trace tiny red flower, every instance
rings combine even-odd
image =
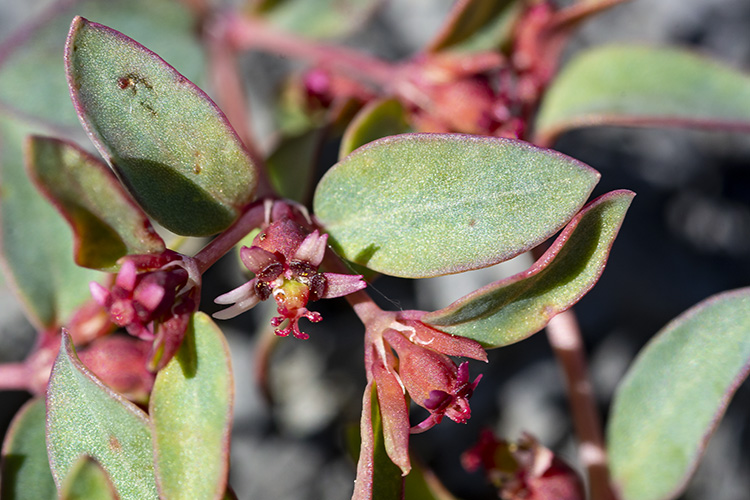
[[[240,255],[242,262],[256,276],[245,284],[214,299],[217,304],[232,304],[227,308],[213,315],[218,319],[229,319],[252,308],[259,302],[274,297],[279,315],[271,320],[278,336],[287,336],[291,333],[295,338],[306,339],[310,337],[299,329],[299,319],[306,318],[314,323],[322,320],[321,314],[307,309],[308,301],[338,297],[363,289],[366,285],[361,276],[319,272],[318,269],[323,259],[327,245],[327,234],[321,234],[316,230],[310,232],[287,217],[282,218],[270,224],[256,236],[251,246],[241,248]]]

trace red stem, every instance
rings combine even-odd
[[[394,75],[398,70],[397,66],[375,57],[356,51],[337,46],[324,44],[290,34],[277,31],[264,22],[247,17],[231,16],[226,19],[228,38],[236,49],[253,50],[262,50],[288,57],[304,60],[316,66],[336,71],[355,79],[387,90],[395,80]]]
[[[32,378],[29,368],[25,363],[19,362],[14,363],[8,363],[0,364],[0,390],[24,390],[32,392],[29,383]]]
[[[552,318],[546,329],[547,335],[565,377],[575,432],[579,441],[579,458],[586,470],[589,478],[590,496],[592,500],[615,500],[617,497],[611,486],[606,452],[600,419],[594,398],[592,386],[589,378],[583,342],[576,316],[572,310],[567,310]]]
[[[252,204],[235,223],[209,243],[194,256],[194,259],[201,274],[202,274],[224,255],[234,247],[239,241],[251,231],[260,226],[265,221],[266,213],[265,200],[259,200]]]

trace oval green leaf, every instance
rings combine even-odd
[[[158,56],[133,40],[105,26],[77,17],[73,21],[66,47],[66,62],[71,96],[84,126],[94,142],[134,197],[147,213],[168,229],[178,234],[196,236],[213,234],[226,228],[236,219],[241,208],[252,200],[257,180],[256,170],[248,153],[220,110],[204,93]]]
[[[224,496],[227,482],[234,387],[229,350],[221,331],[206,314],[196,313],[193,317],[179,351],[157,375],[150,402],[150,413],[152,421],[157,479],[162,497],[172,499],[220,499]]]
[[[683,126],[750,131],[750,77],[730,67],[681,49],[634,46],[608,46],[589,50],[580,54],[566,66],[548,90],[536,120],[537,143],[550,144],[560,133],[573,128],[601,125],[660,126]]]
[[[122,500],[158,500],[149,421],[145,413],[133,404],[107,387],[86,368],[82,365],[76,354],[69,334],[63,329],[62,345],[52,370],[47,392],[47,446],[53,477],[58,487],[62,487],[63,482],[81,455],[87,455],[97,460],[108,474]]]
[[[70,229],[63,218],[39,192],[31,182],[24,167],[23,146],[26,134],[41,132],[38,127],[0,117],[0,177],[2,181],[2,191],[0,197],[0,255],[6,280],[13,288],[29,318],[38,330],[55,330],[65,323],[78,308],[90,299],[89,282],[104,279],[104,274],[77,266],[72,259],[74,245]]]
[[[571,307],[590,290],[602,274],[613,243],[634,195],[631,191],[622,190],[609,193],[592,202],[573,219],[543,256],[529,269],[511,277],[488,285],[460,299],[444,309],[426,314],[421,320],[427,324],[447,333],[473,339],[490,348],[498,347],[517,342],[541,330],[553,316]]]
[[[2,462],[0,472],[1,485],[0,490],[0,498],[7,500],[57,500],[57,491],[52,476],[49,465],[45,440],[45,407],[43,398],[37,398],[26,403],[14,417],[6,435],[2,451]]]
[[[106,472],[96,460],[88,456],[82,456],[74,464],[64,482],[61,491],[60,500],[118,500],[117,494],[111,481]]]
[[[124,190],[112,172],[104,163],[72,144],[58,139],[34,136],[27,140],[27,162],[32,178],[40,189],[60,211],[74,230],[75,262],[81,266],[115,272],[119,267],[116,260],[128,254],[160,253],[165,250],[164,242],[152,227],[147,217]]]
[[[393,135],[409,132],[410,128],[406,120],[405,110],[399,101],[393,98],[375,100],[369,103],[357,114],[347,128],[342,138],[339,153],[339,158],[343,158],[361,146],[378,139]]]
[[[270,180],[277,193],[282,197],[302,203],[309,201],[309,197],[312,190],[312,182],[319,153],[326,134],[325,128],[312,128],[295,135],[287,135],[282,137],[274,150],[266,160],[266,164]]]
[[[329,170],[318,185],[314,200],[315,213],[343,257],[381,273],[410,278],[430,277],[485,267],[511,258],[545,240],[567,223],[582,206],[599,178],[598,172],[570,157],[516,140],[454,134],[407,134],[378,140],[358,149]]]
[[[750,287],[717,295],[698,304],[672,321],[655,336],[639,354],[620,385],[616,394],[607,431],[607,441],[613,479],[618,484],[623,500],[655,500],[676,498],[683,489],[695,469],[713,431],[718,424],[733,394],[750,372]]]

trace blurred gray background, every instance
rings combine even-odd
[[[600,283],[576,307],[587,343],[593,380],[602,412],[605,416],[615,387],[637,351],[672,318],[699,301],[721,291],[750,285],[750,136],[677,130],[607,128],[575,131],[562,136],[556,148],[593,166],[603,174],[595,194],[624,187],[637,193]],[[309,327],[310,341],[284,341],[273,356],[270,374],[276,398],[273,406],[266,405],[254,383],[256,333],[269,313],[261,308],[224,328],[231,342],[236,382],[236,419],[233,438],[231,483],[241,499],[305,500],[350,498],[355,466],[344,454],[343,426],[358,424],[364,378],[361,359],[363,329],[341,301],[326,301],[318,306],[326,321]],[[468,500],[494,498],[480,474],[467,474],[459,466],[459,455],[472,445],[483,426],[513,440],[527,430],[575,465],[575,448],[560,375],[543,333],[521,343],[490,352],[490,364],[472,363],[472,373],[485,373],[472,401],[472,418],[466,426],[447,421],[427,433],[413,437],[414,448],[425,463],[434,468],[455,496]],[[750,2],[743,0],[634,0],[587,23],[570,46],[567,54],[603,43],[674,44],[708,54],[739,68],[750,69]],[[739,389],[683,500],[745,500],[750,497],[750,392],[746,383]],[[408,57],[433,35],[451,4],[449,0],[390,0],[345,43],[393,59]],[[466,292],[529,265],[520,258],[498,268],[451,277],[415,282],[383,278],[374,283],[373,295],[385,308],[441,308]],[[21,359],[32,344],[33,333],[7,289],[0,289],[0,359]],[[263,103],[282,74],[277,57],[257,55],[247,58],[244,67],[258,84],[253,100],[257,129],[265,135]],[[49,2],[33,0],[0,0],[0,40],[39,7]],[[237,284],[234,263],[222,260],[205,280],[217,288],[204,290],[204,302]],[[23,393],[4,393],[0,405],[4,425],[26,397]]]

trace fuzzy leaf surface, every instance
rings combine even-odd
[[[359,147],[378,139],[388,136],[406,133],[409,129],[403,107],[398,100],[391,98],[373,101],[364,107],[354,118],[343,135],[339,152],[339,158],[343,158]]]
[[[52,370],[47,393],[47,445],[52,473],[56,484],[61,487],[65,478],[81,455],[87,455],[97,460],[108,474],[122,500],[139,500],[158,499],[154,469],[151,435],[148,417],[143,411],[106,386],[82,365],[76,354],[68,333],[63,329],[62,346]]]
[[[105,470],[93,458],[86,456],[81,456],[71,469],[63,484],[60,496],[60,500],[118,500],[116,492]]]
[[[509,259],[545,240],[567,223],[582,206],[599,178],[598,172],[570,157],[514,140],[453,134],[405,134],[375,141],[356,150],[329,170],[318,185],[314,200],[314,211],[343,257],[376,271],[400,277],[423,278],[481,268]]]
[[[554,315],[571,307],[590,290],[602,274],[613,243],[634,195],[631,191],[610,192],[592,202],[574,218],[544,255],[528,270],[486,286],[460,299],[444,309],[426,314],[421,321],[444,332],[473,339],[488,347],[498,347],[517,342],[541,330]]]
[[[728,66],[690,52],[678,49],[635,46],[605,46],[583,52],[569,63],[550,87],[541,106],[536,122],[537,137],[546,145],[561,133],[572,128],[601,125],[682,126],[750,131],[750,76]]]
[[[619,485],[623,500],[652,500],[676,498],[685,487],[736,389],[743,383],[750,369],[750,287],[720,294],[703,301],[679,316],[662,329],[639,354],[621,383],[615,397],[607,431],[607,439],[613,479]]]
[[[248,153],[220,110],[204,93],[157,55],[121,33],[77,16],[73,21],[66,47],[66,60],[71,96],[84,126],[99,150],[113,167],[127,188],[146,212],[168,229],[178,234],[196,236],[213,234],[227,228],[239,214],[239,209],[252,199],[257,181],[256,169]]]
[[[89,282],[103,279],[101,273],[79,267],[73,261],[73,240],[70,229],[63,218],[32,184],[24,167],[23,146],[26,135],[39,132],[40,128],[0,116],[0,176],[2,188],[0,196],[0,256],[3,262],[5,278],[12,287],[23,306],[27,315],[37,329],[57,329],[67,321],[75,310],[90,299]]]
[[[152,227],[147,217],[124,190],[110,169],[103,162],[70,143],[52,138],[33,136],[27,142],[28,165],[32,177],[40,188],[64,216],[73,229],[75,241],[75,261],[80,266],[115,272],[119,267],[115,261],[127,254],[161,253],[165,250],[165,244]]]
[[[206,314],[195,313],[179,351],[166,366],[158,373],[150,402],[157,477],[162,497],[172,499],[222,499],[226,488],[229,458],[229,444],[232,416],[234,386],[228,346],[220,330]]]
[[[43,399],[37,398],[26,403],[14,417],[6,435],[2,451],[2,466],[0,470],[0,498],[7,500],[57,500],[57,491],[52,476],[49,465],[45,440],[45,405]]]

